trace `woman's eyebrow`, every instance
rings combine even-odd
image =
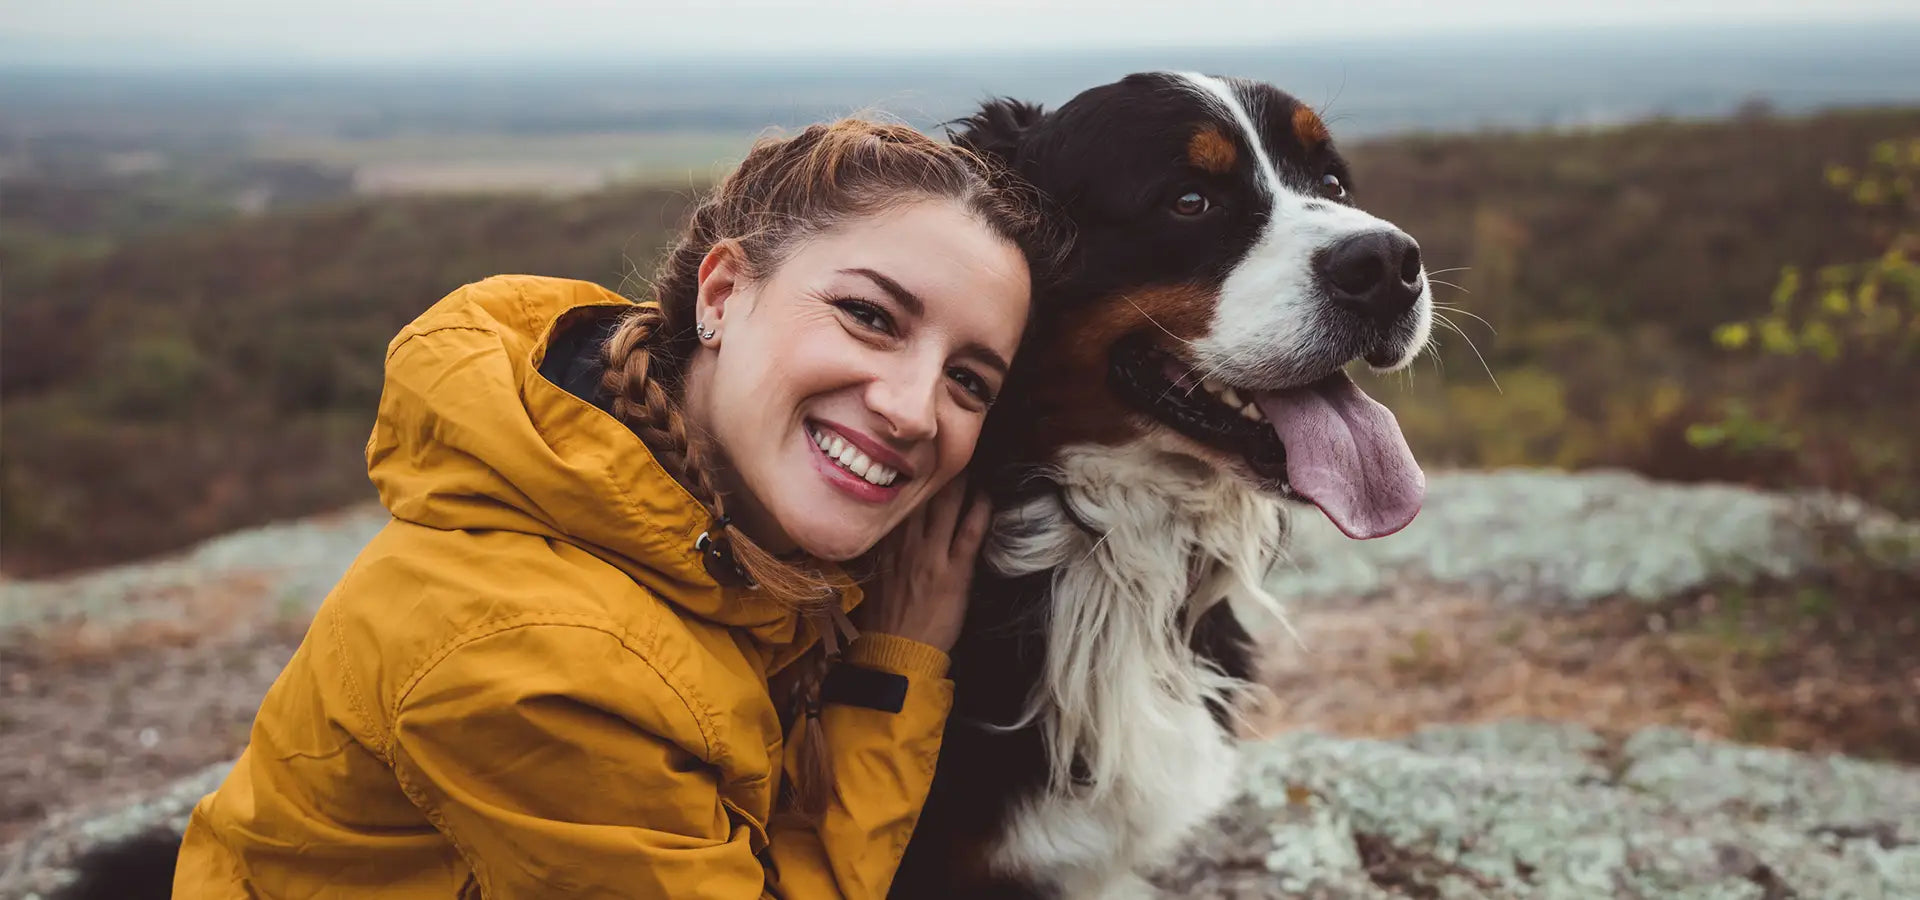
[[[869,268],[857,267],[838,270],[840,274],[850,274],[865,277],[891,296],[906,309],[911,316],[918,318],[924,315],[925,305],[921,298],[888,276]],[[965,352],[1004,374],[1010,369],[1009,363],[996,351],[983,345],[974,344],[967,347]]]
[[[999,354],[991,348],[978,344],[973,344],[965,348],[964,352],[978,359],[985,364],[995,369],[1003,375],[1007,373],[1010,367],[1007,361]]]
[[[918,296],[891,278],[877,271],[867,268],[850,268],[838,270],[840,273],[858,275],[865,277],[891,296],[906,309],[909,314],[917,318],[924,316],[925,304]]]

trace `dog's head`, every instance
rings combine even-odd
[[[1406,367],[1423,348],[1429,335],[1432,302],[1418,246],[1405,232],[1357,207],[1348,170],[1318,114],[1288,94],[1263,83],[1191,74],[1151,73],[1088,90],[1051,113],[1017,101],[995,100],[961,124],[953,139],[1005,164],[1049,197],[1076,235],[1060,280],[1036,298],[1042,312],[1021,357],[1027,363],[1020,409],[1023,457],[1038,461],[1071,444],[1164,440],[1263,489],[1312,501],[1351,537],[1375,537],[1403,528],[1418,510],[1425,482],[1390,412],[1360,391],[1342,371],[1357,358],[1382,371]]]

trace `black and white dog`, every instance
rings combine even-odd
[[[1024,388],[997,416],[1018,484],[998,511],[953,669],[958,694],[931,796],[892,891],[895,897],[1118,897],[1142,890],[1140,872],[1162,862],[1231,797],[1235,780],[1234,707],[1251,684],[1253,647],[1238,616],[1279,612],[1261,583],[1282,542],[1284,499],[1312,502],[1351,538],[1375,538],[1405,527],[1420,507],[1425,482],[1391,413],[1360,391],[1342,370],[1357,359],[1383,371],[1407,366],[1428,342],[1432,302],[1417,244],[1398,228],[1357,208],[1347,167],[1314,110],[1268,84],[1194,74],[1153,72],[1086,91],[1051,113],[1019,101],[995,100],[961,124],[955,140],[1000,160],[1048,196],[1077,234],[1065,276],[1035,301],[1043,308],[1022,352]]]

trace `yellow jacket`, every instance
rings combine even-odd
[[[246,750],[225,782],[195,807],[180,854],[175,898],[600,898],[883,897],[928,791],[951,698],[944,653],[907,639],[867,634],[848,650],[848,663],[905,677],[899,710],[828,704],[822,715],[837,791],[826,814],[814,823],[775,813],[785,741],[767,678],[814,643],[813,629],[767,597],[715,584],[693,548],[707,516],[621,422],[542,377],[538,367],[556,323],[628,302],[585,282],[508,275],[466,286],[439,302],[391,341],[377,421],[368,448],[369,472],[393,520],[366,548],[321,607],[302,644],[263,701]]]

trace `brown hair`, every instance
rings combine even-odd
[[[745,277],[758,280],[770,275],[805,241],[848,222],[925,199],[955,201],[1024,254],[1036,294],[1062,243],[1047,227],[1038,196],[984,158],[901,125],[848,119],[807,128],[791,137],[760,139],[739,165],[693,211],[690,222],[652,279],[657,305],[642,305],[625,315],[606,344],[605,387],[613,399],[613,412],[640,435],[662,465],[706,508],[714,521],[712,549],[765,591],[804,612],[820,612],[843,585],[827,577],[818,559],[778,559],[728,521],[712,475],[713,448],[687,425],[681,405],[686,365],[698,345],[694,319],[701,261],[717,243],[730,239],[740,245]]]

